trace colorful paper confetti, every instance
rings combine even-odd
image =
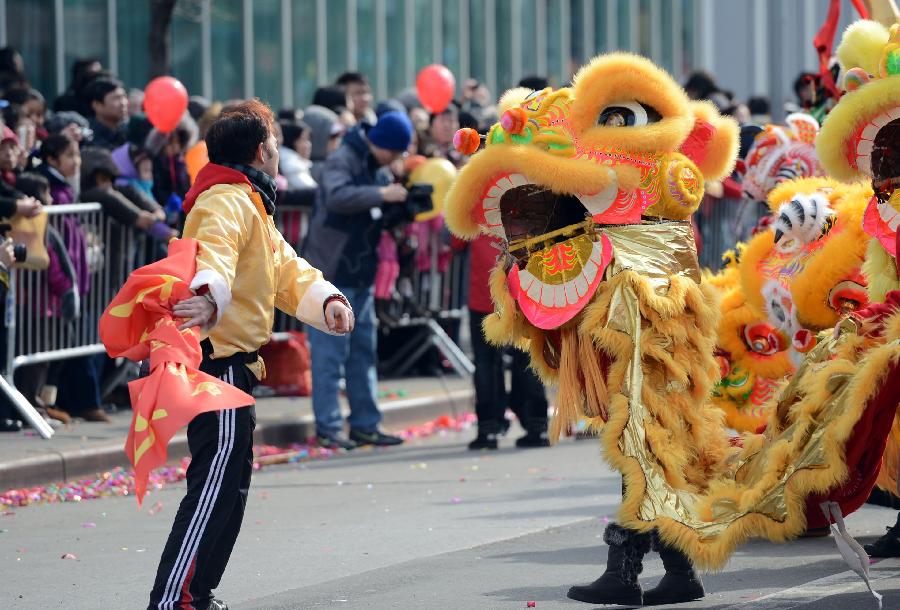
[[[0,515],[10,517],[16,514],[7,507],[23,507],[37,504],[73,502],[103,498],[128,496],[134,493],[133,470],[119,467],[90,478],[27,488],[9,489],[0,494],[0,506],[7,508]],[[306,462],[326,459],[341,452],[312,444],[294,444],[288,447],[265,445],[254,446],[254,470],[277,464]],[[427,423],[409,427],[399,432],[399,436],[407,440],[425,438],[443,432],[457,432],[469,429],[477,422],[475,415],[467,412],[456,416],[443,415]],[[184,458],[178,465],[162,467],[152,472],[148,484],[148,491],[160,490],[166,485],[183,481],[191,458]],[[162,510],[162,502],[156,502],[147,512],[152,515]],[[426,462],[411,466],[415,469],[427,469]]]

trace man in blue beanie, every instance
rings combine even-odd
[[[313,407],[319,444],[324,447],[352,449],[360,445],[388,446],[402,443],[402,439],[384,433],[379,426],[382,417],[377,405],[376,336],[374,301],[374,284],[378,260],[376,250],[382,231],[382,206],[405,203],[408,193],[402,185],[395,183],[387,165],[406,155],[413,136],[413,126],[404,112],[391,111],[382,114],[375,125],[360,124],[347,133],[341,146],[326,160],[308,236],[303,249],[305,258],[324,273],[349,300],[356,317],[356,326],[353,334],[337,337],[310,328],[313,387]],[[339,403],[339,384],[342,377],[346,380],[346,393],[351,408],[349,437],[344,435]]]

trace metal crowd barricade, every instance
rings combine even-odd
[[[766,204],[745,198],[739,199],[725,198],[717,199],[706,196],[694,217],[695,226],[700,237],[698,245],[698,258],[701,266],[717,272],[721,267],[721,258],[724,252],[735,247],[738,242],[748,240],[761,217],[769,213]]]
[[[386,367],[397,375],[403,375],[428,350],[433,346],[437,348],[459,375],[468,376],[474,374],[474,365],[463,351],[444,329],[441,322],[462,320],[466,313],[467,261],[465,254],[454,253],[443,272],[439,263],[442,235],[432,232],[429,247],[430,263],[427,269],[415,271],[410,279],[412,296],[415,308],[421,314],[400,318],[397,323],[401,327],[416,327],[422,330],[393,355]],[[275,215],[275,223],[288,242],[299,250],[309,226],[309,208],[278,206]],[[302,325],[293,317],[277,311],[273,339],[280,340],[287,339],[289,331],[301,330]]]
[[[52,430],[34,409],[28,399],[15,388],[14,379],[16,371],[25,366],[47,364],[57,361],[103,353],[105,349],[99,338],[98,323],[103,310],[124,283],[131,271],[153,260],[154,254],[151,250],[156,243],[143,233],[117,223],[105,215],[99,202],[46,207],[49,218],[48,226],[56,230],[65,244],[83,235],[86,246],[86,260],[89,278],[88,286],[78,286],[78,305],[73,313],[69,299],[64,309],[62,296],[51,288],[49,271],[11,270],[6,324],[7,328],[6,365],[0,384],[0,388],[13,402],[19,412],[44,438],[52,437]]]

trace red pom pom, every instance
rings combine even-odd
[[[467,155],[474,154],[479,148],[481,141],[481,137],[476,130],[469,128],[462,128],[456,132],[453,138],[453,144],[455,149],[462,154]]]
[[[519,107],[513,107],[504,112],[500,119],[501,127],[508,133],[518,135],[522,133],[527,123],[527,117],[525,111]]]
[[[527,603],[527,607],[530,608],[535,608],[536,606],[536,602],[534,601],[528,601]]]

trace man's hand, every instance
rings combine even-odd
[[[209,327],[214,319],[216,311],[215,305],[208,299],[205,296],[199,295],[181,301],[173,307],[173,314],[178,318],[187,319],[178,328],[182,330],[198,326],[202,328]]]
[[[384,202],[389,203],[397,203],[404,202],[407,198],[408,192],[402,185],[394,183],[380,188],[380,193]]]
[[[42,210],[42,206],[41,202],[33,197],[27,196],[16,200],[16,214],[26,217],[33,217],[39,214]]]
[[[325,308],[325,318],[327,328],[332,332],[340,334],[347,334],[353,330],[355,322],[352,310],[339,300],[336,299],[329,302]]]
[[[12,239],[8,239],[0,243],[0,262],[4,267],[8,269],[12,268],[15,264],[14,251],[14,247]]]
[[[149,229],[157,220],[155,216],[151,213],[143,210],[138,213],[138,216],[135,222],[135,225],[138,229],[145,230]]]

